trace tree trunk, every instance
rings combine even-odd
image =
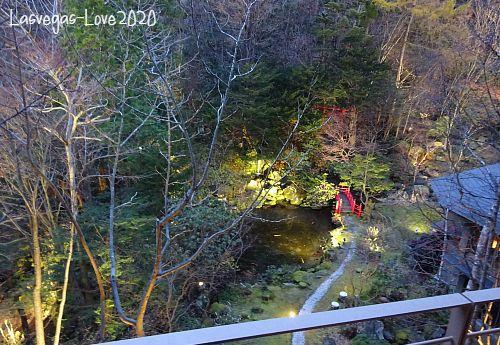
[[[62,326],[62,321],[66,299],[69,280],[70,272],[70,268],[72,260],[74,243],[74,238],[75,230],[72,224],[70,232],[70,236],[68,252],[68,256],[66,261],[62,291],[61,299],[57,318],[56,322],[54,340],[53,344],[58,345],[59,343]]]
[[[33,291],[33,310],[35,321],[36,345],[45,345],[45,339],[43,319],[43,313],[41,293],[42,285],[42,267],[41,252],[39,240],[39,228],[38,221],[35,215],[31,215],[30,225],[32,233],[33,261],[35,280]]]
[[[404,39],[399,59],[399,64],[396,79],[396,87],[401,87],[401,80],[404,64],[405,51],[406,49],[408,38],[410,30],[414,17],[414,16],[413,12],[412,12],[409,20]]]
[[[30,333],[29,325],[27,317],[25,313],[25,310],[21,308],[19,308],[18,311],[22,327],[23,333],[25,334],[26,344],[27,345],[31,345],[33,344],[32,337]]]

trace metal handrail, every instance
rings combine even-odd
[[[428,340],[419,342],[415,342],[408,345],[425,345],[438,344],[447,343],[449,342],[453,345],[455,345],[454,337],[452,336],[446,336],[448,337],[444,337]]]
[[[464,314],[468,314],[475,305],[500,300],[500,287],[492,289],[473,291],[387,303],[379,304],[301,315],[291,318],[280,318],[249,322],[197,329],[185,331],[106,343],[110,345],[186,345],[209,344],[256,338],[294,332],[348,324],[391,317],[449,309],[456,311],[464,310]],[[456,322],[450,319],[450,324],[463,324],[458,333],[451,334],[447,333],[445,339],[439,340],[447,342],[450,335],[453,339],[453,344],[460,345],[466,337],[466,331],[470,322],[461,322],[467,318],[463,317]],[[455,332],[456,327],[452,327]]]
[[[499,328],[495,328],[478,331],[472,332],[467,333],[466,336],[468,338],[475,337],[492,334],[499,333],[500,333],[500,326]]]

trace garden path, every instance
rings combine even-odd
[[[338,268],[320,284],[316,290],[309,296],[298,313],[298,315],[311,314],[318,303],[326,294],[334,283],[342,276],[347,265],[353,258],[356,251],[356,245],[355,236],[352,236],[352,240],[350,243],[347,254]],[[355,220],[349,216],[345,216],[344,220],[347,230],[353,234],[356,233],[359,226]],[[304,332],[295,332],[292,336],[292,345],[305,345],[305,336]]]

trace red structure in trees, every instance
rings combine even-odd
[[[340,187],[340,193],[336,195],[336,201],[334,213],[339,215],[342,211],[342,201],[341,194],[343,194],[346,198],[349,204],[351,210],[358,218],[361,217],[362,211],[362,206],[361,204],[357,204],[350,190],[350,187]]]
[[[321,111],[323,115],[323,119],[324,119],[330,116],[337,114],[338,120],[343,120],[343,117],[344,119],[346,113],[352,111],[352,107],[346,108],[341,108],[337,106],[336,106],[315,105],[313,108]]]

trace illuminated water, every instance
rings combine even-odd
[[[259,272],[264,272],[268,265],[299,264],[312,264],[320,260],[321,254],[321,246],[328,237],[328,233],[333,227],[331,220],[331,210],[328,208],[317,210],[299,207],[295,208],[271,207],[272,208],[261,209],[256,212],[258,216],[269,221],[255,221],[248,236],[254,240],[253,244],[244,254],[240,261],[240,268],[245,269],[251,268]]]

